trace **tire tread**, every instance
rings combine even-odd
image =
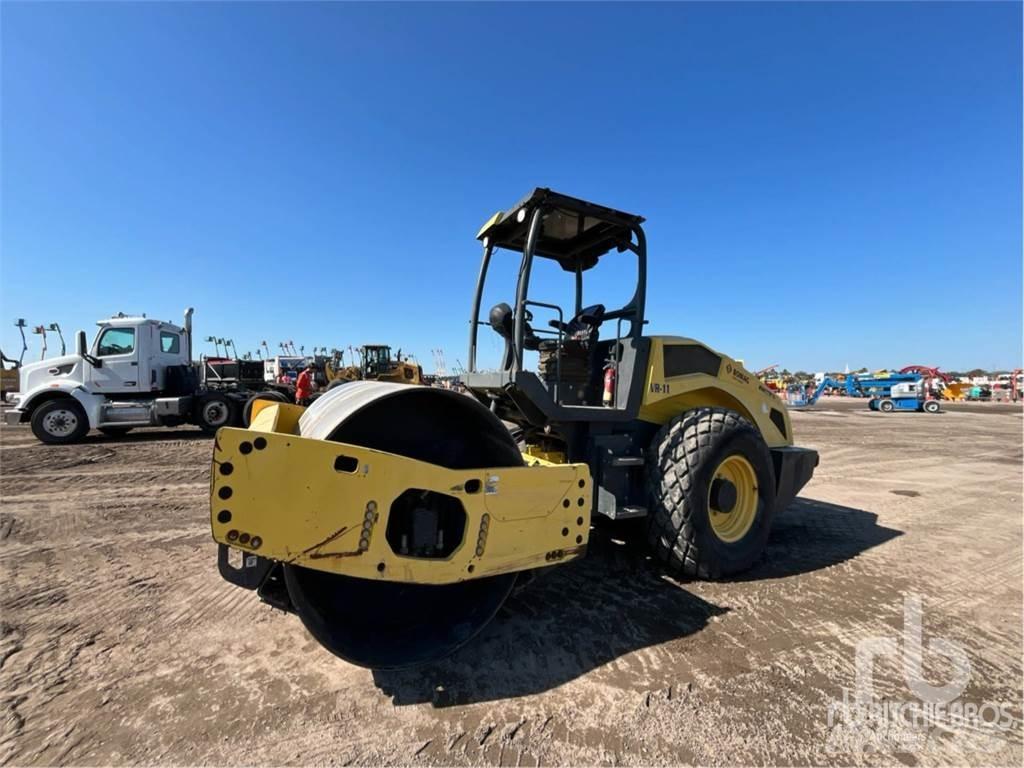
[[[649,519],[648,537],[656,558],[671,575],[699,578],[717,578],[720,574],[717,565],[700,551],[696,528],[693,522],[695,512],[690,494],[695,473],[707,460],[720,435],[737,431],[750,431],[760,438],[760,434],[750,422],[737,412],[725,408],[701,407],[682,413],[664,425],[653,440],[646,465],[652,512]]]

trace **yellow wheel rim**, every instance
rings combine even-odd
[[[756,473],[748,460],[740,455],[733,455],[724,459],[715,471],[708,492],[708,508],[711,525],[716,536],[723,542],[734,543],[742,539],[752,527],[756,517],[758,506],[758,490]]]

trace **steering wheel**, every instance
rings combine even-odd
[[[595,328],[599,326],[602,322],[605,311],[604,305],[600,304],[595,304],[584,308],[566,324],[557,320],[549,320],[549,325],[556,330],[561,330],[565,335],[570,336],[584,330],[588,327]]]

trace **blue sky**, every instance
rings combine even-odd
[[[196,336],[231,336],[243,352],[263,340],[332,347],[380,340],[412,352],[431,369],[431,348],[443,347],[450,367],[465,357],[467,318],[480,255],[474,235],[484,219],[542,185],[646,216],[650,255],[649,331],[693,336],[758,368],[773,363],[810,370],[930,364],[948,369],[1021,365],[1021,4],[574,4],[82,5],[2,4],[2,235],[0,342],[8,355],[19,346],[13,318],[92,330],[95,320],[120,310],[175,320],[186,305],[196,306]],[[596,270],[586,298],[620,301],[632,274],[621,261]],[[562,300],[567,286],[544,273],[533,297]],[[513,298],[510,270],[495,273],[487,300]],[[482,343],[483,362],[493,362],[499,346],[488,337]]]

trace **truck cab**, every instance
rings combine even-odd
[[[92,364],[87,358],[85,389],[95,394],[137,394],[163,391],[167,384],[167,371],[169,367],[189,364],[183,328],[162,321],[140,317],[119,316],[98,322],[99,329],[90,349],[90,355],[99,365]]]
[[[191,308],[186,311],[184,326],[151,318],[120,314],[97,322],[98,330],[91,344],[87,344],[84,330],[77,333],[75,353],[22,366],[20,370],[20,393],[15,408],[4,414],[7,424],[29,423],[40,441],[51,444],[77,442],[92,428],[110,435],[121,435],[138,426],[173,426],[191,422],[210,432],[230,423],[239,412],[248,392],[209,388],[191,360]]]
[[[88,394],[111,395],[134,395],[163,391],[167,385],[167,371],[169,367],[189,364],[184,328],[149,318],[119,315],[97,322],[99,328],[88,350],[24,365],[21,370],[19,407],[26,405],[42,392],[55,390],[70,391],[78,389]]]

